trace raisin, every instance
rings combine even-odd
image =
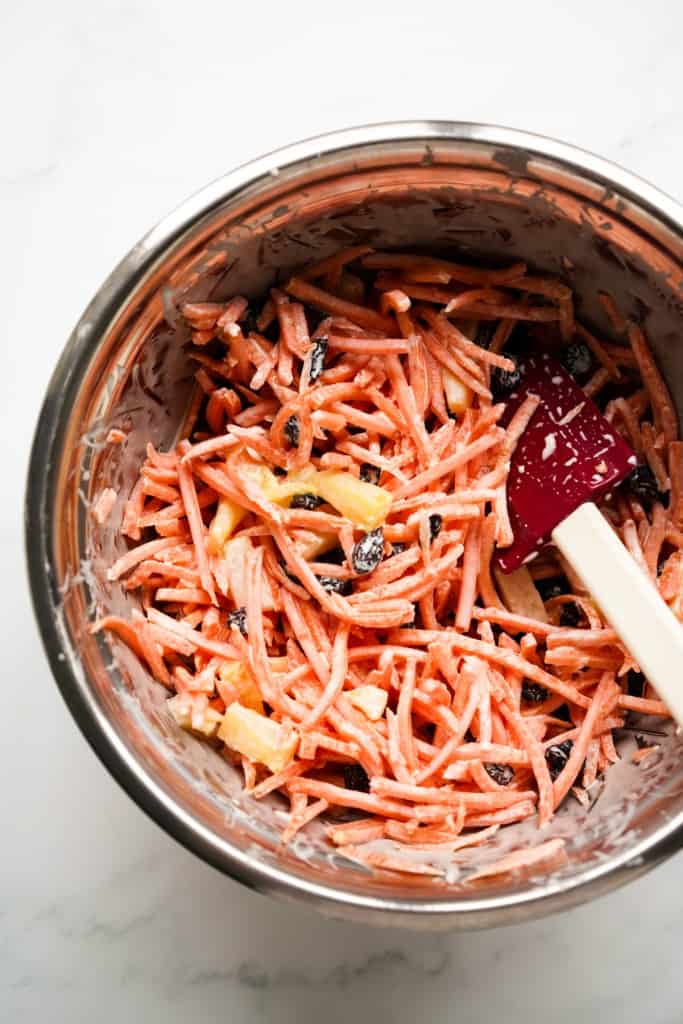
[[[545,701],[549,696],[549,691],[544,687],[537,683],[525,680],[522,685],[521,697],[524,701],[530,703],[539,704]]]
[[[443,518],[440,514],[436,513],[429,516],[430,542],[435,540],[442,528],[443,524]]]
[[[377,467],[368,463],[363,463],[360,468],[360,480],[369,483],[376,485],[379,484],[381,470]]]
[[[560,361],[569,374],[574,378],[586,376],[591,370],[593,363],[593,358],[590,349],[582,342],[576,342],[569,345],[561,354]]]
[[[244,607],[240,607],[228,613],[227,619],[228,625],[231,629],[239,629],[243,636],[247,637],[248,633],[246,615],[246,611]]]
[[[662,500],[662,496],[659,491],[655,477],[649,465],[644,464],[636,467],[626,480],[626,484],[630,493],[640,501],[644,508],[649,510],[653,503]]]
[[[328,339],[325,335],[314,340],[310,353],[310,359],[309,382],[314,383],[320,376],[323,371],[328,348]]]
[[[354,571],[359,574],[366,574],[372,572],[382,560],[384,548],[384,541],[382,528],[381,527],[367,533],[355,545],[352,552],[352,563]]]
[[[507,786],[512,780],[514,776],[514,771],[510,765],[494,763],[484,763],[484,767],[487,773],[498,785]]]
[[[360,792],[369,793],[370,789],[370,783],[368,775],[361,765],[357,764],[350,764],[343,767],[344,786],[348,789]]]
[[[504,370],[499,367],[494,367],[491,374],[491,389],[494,400],[498,401],[507,397],[520,384],[522,377],[518,359],[513,355],[509,356],[515,363],[515,369],[511,371]]]
[[[573,746],[573,740],[567,740],[562,743],[550,746],[545,752],[545,756],[551,777],[553,781],[558,777],[564,768],[570,756]]]
[[[560,617],[560,625],[564,627],[577,628],[581,622],[581,613],[577,605],[573,602],[568,602],[562,606]]]
[[[640,698],[643,697],[646,681],[643,673],[630,669],[627,675],[627,691],[629,695]]]
[[[547,601],[554,597],[567,593],[569,589],[567,582],[561,577],[551,577],[553,578],[540,579],[535,581],[536,587],[543,601]]]
[[[284,432],[285,436],[291,445],[294,447],[298,446],[300,438],[300,427],[298,417],[295,415],[291,415],[286,421],[284,427]]]
[[[324,504],[324,500],[318,496],[307,491],[306,493],[294,495],[290,504],[290,508],[295,509],[301,509],[311,511],[317,509],[320,505]]]
[[[273,474],[279,477],[283,477],[287,475],[287,471],[283,467],[279,466],[273,466]]]
[[[343,596],[348,596],[352,590],[352,585],[350,580],[326,576],[320,576],[318,579],[320,584],[327,592],[339,594]]]

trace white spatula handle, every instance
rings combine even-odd
[[[683,627],[662,599],[653,583],[636,563],[593,504],[587,503],[582,505],[554,529],[552,540],[583,581],[587,589],[642,671],[666,704],[679,724],[683,726]]]

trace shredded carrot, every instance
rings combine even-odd
[[[128,619],[106,614],[92,628],[117,635],[179,703],[168,705],[180,724],[220,745],[218,725],[242,704],[265,736],[282,736],[287,745],[258,761],[224,745],[221,752],[242,769],[245,787],[256,800],[277,792],[290,801],[284,844],[318,817],[330,841],[352,859],[374,869],[428,876],[442,874],[428,855],[482,845],[498,828],[536,817],[542,828],[569,792],[588,805],[597,776],[619,759],[618,737],[627,713],[668,717],[668,710],[648,686],[641,698],[628,694],[627,677],[634,663],[573,570],[552,547],[529,566],[532,586],[555,580],[561,590],[523,615],[504,607],[492,571],[497,551],[515,540],[506,497],[510,461],[539,404],[538,396],[527,395],[509,420],[497,399],[496,376],[516,367],[507,347],[521,319],[538,325],[529,335],[551,350],[578,338],[589,347],[597,365],[585,387],[649,468],[662,498],[645,503],[623,488],[602,500],[601,510],[621,541],[683,622],[683,448],[670,395],[640,327],[627,323],[606,292],[599,297],[621,344],[596,336],[574,318],[573,292],[562,281],[530,274],[522,263],[491,270],[411,253],[384,253],[354,244],[305,267],[251,311],[246,298],[182,304],[196,384],[179,445],[165,453],[148,444],[138,479],[120,504],[112,487],[96,491],[90,512],[99,532],[117,530],[116,558],[107,573],[112,587],[140,594],[140,607]],[[563,853],[561,840],[519,850],[468,875],[473,880],[552,861]],[[551,748],[570,740],[573,746],[561,772],[552,778]],[[338,808],[351,808],[368,816],[345,824],[334,820]],[[659,749],[655,744],[632,755],[637,763]],[[563,612],[571,607],[580,621],[562,626]],[[107,442],[120,444],[127,435],[112,429]],[[462,387],[462,401],[453,402],[453,377]]]

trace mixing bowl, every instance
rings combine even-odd
[[[175,838],[219,870],[262,891],[307,902],[330,914],[417,927],[481,927],[507,923],[577,904],[635,877],[678,849],[683,842],[683,769],[680,738],[668,735],[659,754],[636,768],[628,758],[611,770],[603,790],[589,810],[569,798],[546,833],[567,838],[567,862],[552,870],[533,869],[469,884],[454,865],[443,879],[406,879],[387,872],[372,874],[328,847],[319,824],[284,849],[277,842],[285,805],[274,799],[257,803],[243,793],[237,772],[216,751],[176,727],[165,707],[166,694],[118,641],[88,632],[98,608],[126,614],[137,599],[106,579],[106,567],[125,546],[116,530],[147,441],[167,448],[177,437],[194,381],[178,310],[182,300],[223,299],[237,292],[255,296],[296,267],[348,245],[457,250],[461,258],[528,261],[532,269],[563,277],[576,291],[579,316],[605,335],[611,333],[596,295],[600,286],[610,291],[625,312],[643,323],[681,410],[683,403],[683,344],[680,337],[683,242],[683,209],[653,187],[599,158],[541,137],[485,125],[421,122],[373,126],[336,133],[289,147],[231,172],[183,204],[135,246],[100,288],[66,345],[49,387],[35,436],[27,491],[26,534],[34,606],[53,673],[76,722],[104,764],[138,804]],[[475,857],[490,858],[537,839],[531,823],[501,830]],[[109,523],[99,527],[89,512],[91,500],[107,485],[119,495]],[[106,444],[112,426],[126,432],[124,444]]]

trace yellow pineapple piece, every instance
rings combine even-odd
[[[260,692],[253,679],[247,665],[238,661],[226,661],[218,668],[218,674],[222,682],[233,688],[237,695],[238,701],[243,705],[263,715],[263,704]]]
[[[458,378],[448,370],[442,368],[442,377],[448,410],[455,415],[460,415],[466,411],[471,405],[473,397],[473,393],[471,389]]]
[[[307,531],[301,530],[294,533],[294,538],[297,549],[304,559],[311,561],[336,547],[338,543],[338,539],[336,533],[319,533],[312,531]]]
[[[326,501],[333,506],[344,516],[365,530],[371,530],[381,525],[385,520],[390,508],[392,500],[391,494],[381,487],[358,479],[350,473],[339,470],[327,470],[317,473],[317,493]]]
[[[492,567],[497,587],[505,605],[509,611],[547,623],[548,618],[543,601],[527,566],[523,565],[511,573],[505,574],[496,566]]]
[[[228,498],[222,496],[219,500],[217,510],[209,527],[207,543],[209,554],[218,555],[222,552],[224,544],[232,535],[238,525],[246,515],[246,510]]]
[[[383,716],[387,702],[387,692],[380,687],[369,684],[344,692],[344,695],[349,702],[366,716],[370,721],[377,721]]]
[[[222,721],[222,715],[213,708],[207,707],[199,711],[195,707],[196,701],[191,694],[181,693],[167,700],[167,706],[177,724],[185,730],[203,735],[210,738],[215,736]]]
[[[273,772],[281,771],[293,759],[299,740],[298,733],[290,727],[277,722],[235,702],[227,708],[218,732],[218,737],[231,749],[253,761],[264,764]]]

